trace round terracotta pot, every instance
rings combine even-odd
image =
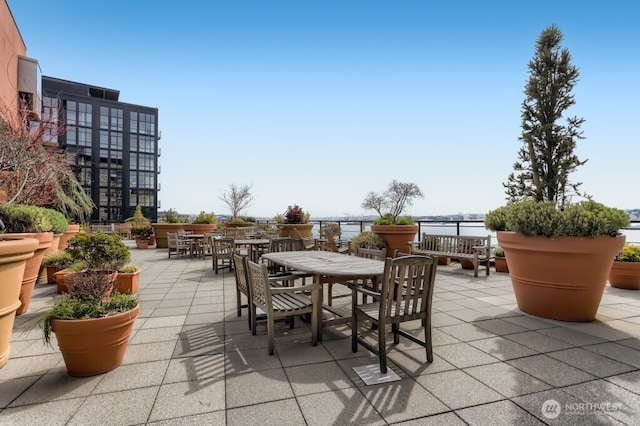
[[[500,257],[496,256],[495,259],[495,266],[496,272],[500,272],[509,273],[509,270],[507,262],[506,257]]]
[[[16,312],[16,316],[27,312],[35,284],[38,278],[41,264],[46,250],[51,246],[53,239],[53,232],[43,232],[41,233],[12,233],[4,234],[3,238],[7,240],[11,240],[27,238],[34,238],[40,242],[32,257],[28,259],[25,267],[20,294],[21,305]]]
[[[192,224],[184,224],[184,230],[186,231],[190,231],[194,234],[203,234],[211,232],[216,230],[217,228],[217,224],[196,224],[190,223]]]
[[[614,257],[622,250],[626,236],[574,237],[563,236],[555,238],[536,236],[526,236],[510,232],[497,232],[498,243],[505,251],[506,256],[509,260],[509,271],[518,306],[524,312],[541,317],[566,321],[594,321]]]
[[[54,234],[51,246],[45,250],[43,258],[47,256],[50,253],[57,251],[59,248],[59,242],[62,234]],[[49,283],[49,279],[53,275],[49,273],[48,268],[41,266],[38,277],[37,282],[38,284],[42,283],[44,284]]]
[[[27,260],[32,257],[39,244],[35,239],[29,238],[9,241],[0,241],[0,368],[8,362],[10,353],[10,341],[15,318],[15,313],[21,304],[19,297],[25,268]]]
[[[138,315],[139,305],[132,310],[107,317],[76,320],[54,320],[52,326],[69,375],[76,377],[83,377],[101,374],[109,371],[119,366],[122,362],[130,337],[134,322]]]
[[[301,238],[307,242],[311,241],[312,232],[314,225],[313,223],[308,223],[304,224],[277,224],[277,228],[279,229],[279,236],[282,237]]]
[[[68,245],[68,240],[80,231],[80,224],[70,224],[68,227],[67,231],[60,236],[60,239],[58,245],[58,249],[60,250],[64,250]]]
[[[419,228],[418,225],[371,225],[371,231],[380,236],[385,241],[387,248],[386,257],[393,257],[395,250],[397,250],[401,253],[409,253],[409,247],[408,243],[414,241]]]
[[[136,246],[139,249],[146,249],[149,247],[150,243],[150,239],[148,238],[135,238]]]
[[[630,262],[614,261],[609,274],[609,282],[612,287],[624,289],[636,290],[640,290],[640,262]]]
[[[185,223],[151,223],[152,228],[153,226],[156,243],[156,248],[168,248],[168,244],[167,235],[168,232],[180,232],[185,231]]]

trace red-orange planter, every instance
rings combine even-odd
[[[54,234],[51,232],[43,232],[41,233],[12,233],[4,234],[3,238],[7,240],[11,240],[27,238],[33,238],[38,240],[39,244],[34,256],[27,260],[22,283],[22,287],[20,293],[20,299],[22,304],[16,312],[16,316],[27,312],[33,291],[39,274],[40,268],[45,252],[52,244]]]
[[[507,262],[506,257],[500,257],[496,256],[495,259],[495,266],[496,272],[500,272],[509,273],[509,270]]]
[[[386,257],[392,257],[396,249],[401,253],[409,253],[409,247],[408,242],[413,242],[418,231],[418,225],[371,225],[371,231],[380,236],[385,241],[387,248]]]
[[[58,249],[60,250],[64,250],[68,245],[68,240],[78,233],[80,229],[80,225],[78,224],[70,224],[68,227],[67,231],[63,233],[60,237],[60,239],[58,245]]]
[[[640,262],[630,262],[614,261],[609,276],[609,282],[612,287],[624,289],[636,290],[640,290]]]
[[[83,377],[101,374],[109,371],[117,367],[122,363],[134,323],[139,313],[139,305],[132,310],[103,318],[72,320],[54,320],[52,326],[54,331],[67,368],[68,374],[75,377]]]
[[[10,343],[15,317],[15,313],[21,304],[19,297],[21,285],[27,260],[32,257],[39,244],[37,240],[33,239],[23,239],[11,241],[0,241],[0,369],[8,362],[10,354]]]
[[[625,236],[575,237],[563,236],[555,238],[536,236],[526,236],[510,232],[497,232],[498,243],[504,250],[509,263],[510,275],[518,306],[524,312],[541,317],[566,321],[594,321],[614,258],[621,251],[625,241]]]
[[[138,292],[139,286],[139,278],[140,270],[132,273],[128,273],[118,272],[116,279],[115,285],[118,292],[123,293],[129,294]]]

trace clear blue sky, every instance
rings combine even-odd
[[[569,113],[586,119],[576,154],[589,161],[573,176],[595,200],[622,209],[640,208],[638,185],[640,100],[640,5],[636,0],[600,2],[543,0],[536,2],[503,1],[349,0],[227,0],[164,2],[145,0],[8,0],[27,47],[27,55],[38,60],[44,75],[120,90],[120,101],[159,108],[161,208],[196,213],[202,210],[229,213],[217,196],[232,183],[253,185],[255,200],[245,214],[269,218],[295,202],[316,216],[375,214],[359,207],[368,191],[383,191],[392,179],[416,183],[426,195],[405,213],[416,215],[483,213],[505,203],[503,186],[520,147],[520,107],[537,36],[546,27],[555,23],[565,35],[565,43],[582,75],[574,92],[576,104]]]

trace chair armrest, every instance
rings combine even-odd
[[[362,287],[355,284],[349,284],[348,286],[354,293],[356,292],[360,293],[374,297],[380,297],[382,293],[378,292],[372,291]]]
[[[286,287],[271,287],[270,290],[271,294],[296,293],[297,292],[306,292],[312,290],[316,290],[321,287],[317,284],[313,284],[311,285],[300,286]]]

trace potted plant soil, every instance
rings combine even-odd
[[[625,244],[621,252],[617,254],[615,258],[609,274],[609,282],[612,287],[624,289],[636,290],[640,290],[640,245]]]
[[[69,251],[73,258],[79,260],[85,269],[71,281],[68,294],[57,299],[52,309],[43,315],[40,321],[40,325],[43,331],[43,339],[46,344],[51,344],[51,332],[55,333],[69,375],[78,377],[91,376],[109,371],[121,364],[139,308],[137,298],[130,294],[122,294],[114,290],[115,281],[113,272],[123,267],[130,258],[129,250],[118,235],[109,235],[99,232],[95,234],[85,235],[80,234],[70,240]]]
[[[375,210],[381,217],[374,221],[371,227],[371,231],[379,235],[386,242],[387,250],[386,257],[392,257],[395,251],[405,253],[409,251],[408,242],[414,241],[419,228],[415,223],[412,217],[402,215],[407,206],[411,206],[415,198],[424,198],[423,193],[415,183],[405,183],[393,180],[389,185],[386,191],[381,194],[370,192],[360,206],[367,210]]]

